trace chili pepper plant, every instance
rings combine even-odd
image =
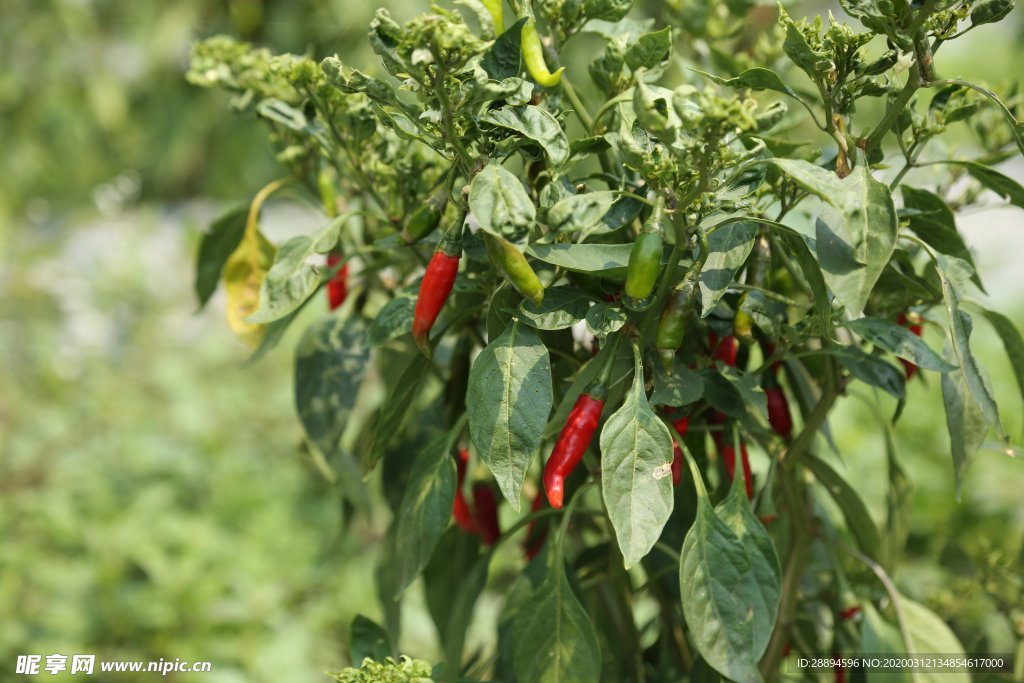
[[[275,348],[296,320],[307,326],[295,348],[295,400],[308,451],[356,516],[389,521],[376,576],[383,623],[361,620],[354,650],[396,656],[402,597],[420,580],[445,655],[432,674],[440,680],[582,681],[774,680],[800,654],[861,651],[973,651],[985,645],[959,639],[931,609],[901,594],[888,577],[900,565],[908,490],[896,444],[887,451],[887,509],[875,516],[830,456],[829,415],[844,399],[867,394],[884,409],[877,428],[888,435],[907,399],[908,381],[923,382],[943,394],[951,476],[959,481],[979,449],[1013,454],[990,383],[970,346],[976,326],[996,333],[1006,347],[1017,383],[1024,386],[1024,343],[1012,321],[969,298],[986,285],[955,223],[959,211],[1004,200],[1024,209],[1024,188],[993,166],[1024,152],[1019,96],[950,77],[942,59],[946,42],[984,38],[1012,8],[1010,0],[842,0],[846,16],[808,19],[746,1],[653,3],[632,9],[630,0],[461,0],[400,23],[381,8],[368,28],[375,64],[285,54],[218,36],[194,46],[188,79],[230,92],[232,109],[265,123],[284,175],[214,222],[199,249],[196,290],[203,305],[222,282],[230,327],[258,358]],[[262,206],[273,192],[291,193],[323,215],[321,229],[274,244],[261,231]],[[484,590],[501,594],[492,647],[467,649],[467,629]]]

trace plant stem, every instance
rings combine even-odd
[[[903,89],[887,109],[883,118],[867,137],[861,140],[860,145],[865,151],[869,152],[879,145],[881,141],[895,123],[897,119],[921,85],[920,70],[916,63],[911,67],[908,80]]]

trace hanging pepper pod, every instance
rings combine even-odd
[[[461,211],[457,222],[453,224],[439,243],[423,277],[414,311],[412,330],[414,339],[419,347],[429,355],[429,333],[452,290],[457,273],[461,255],[461,235],[465,214]]]
[[[523,253],[511,243],[501,237],[483,232],[483,238],[488,255],[492,263],[509,283],[522,295],[539,305],[543,302],[544,294],[544,287]]]
[[[751,345],[755,343],[754,332],[754,322],[752,317],[742,307],[746,300],[748,294],[744,293],[740,298],[737,303],[736,311],[733,322],[733,327],[734,335],[738,341],[746,345]]]
[[[661,263],[664,251],[661,222],[663,210],[663,200],[660,196],[650,217],[645,223],[630,253],[627,269],[624,302],[626,306],[636,311],[646,310],[653,302],[653,293],[661,272]]]
[[[414,211],[403,228],[402,239],[409,244],[417,242],[432,232],[439,224],[447,204],[448,196],[446,189],[442,188],[430,196],[424,204]]]
[[[491,17],[494,25],[496,35],[501,35],[504,31],[504,21],[503,0],[481,0],[481,2],[487,10]]]
[[[674,486],[678,486],[681,482],[684,457],[683,451],[677,442],[673,438],[673,444],[674,448],[671,469]],[[680,437],[685,437],[689,426],[689,417],[682,417],[672,423],[675,430],[679,433]]]
[[[714,360],[720,360],[724,364],[731,367],[735,367],[737,360],[737,344],[734,335],[728,335],[720,339],[714,331],[709,331],[709,346]]]
[[[490,485],[478,482],[473,488],[474,508],[474,523],[483,543],[489,546],[494,544],[501,535],[497,509],[497,499]]]
[[[475,533],[476,529],[470,507],[464,496],[463,489],[469,454],[467,449],[459,449],[456,457],[457,477],[457,484],[452,513],[454,519],[457,525],[468,533]]]
[[[682,281],[668,301],[661,315],[656,334],[656,348],[664,368],[669,371],[673,367],[676,353],[682,344],[686,326],[693,311],[700,272],[703,264],[695,263],[687,272]]]
[[[331,278],[327,283],[326,288],[330,310],[334,310],[342,306],[346,299],[348,294],[347,280],[348,270],[348,265],[346,262]],[[327,260],[327,266],[330,270],[342,262],[343,256],[340,248],[334,248],[328,253]]]
[[[912,312],[908,313],[900,313],[897,321],[899,325],[906,327],[917,337],[921,337],[923,332],[923,318],[917,313]],[[898,359],[905,369],[905,375],[907,380],[912,379],[919,369],[914,363],[902,358]]]
[[[543,87],[552,88],[559,84],[564,67],[560,68],[553,73],[549,70],[544,57],[544,49],[536,25],[535,19],[527,14],[527,20],[524,24],[521,31],[521,49],[524,61],[528,72],[535,82]]]
[[[769,423],[775,433],[787,440],[791,436],[793,428],[793,421],[785,393],[775,378],[774,372],[766,372],[763,384],[766,397],[768,417]]]
[[[610,354],[600,377],[584,392],[579,396],[564,425],[544,469],[543,478],[544,488],[549,502],[554,509],[561,509],[563,504],[565,480],[579,463],[590,444],[599,424],[607,396],[613,356]]]

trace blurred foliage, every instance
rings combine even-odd
[[[0,178],[0,577],[0,666],[8,672],[18,653],[94,653],[104,659],[195,659],[215,662],[208,682],[325,680],[321,673],[351,663],[342,643],[357,611],[379,617],[370,576],[374,562],[358,539],[377,538],[385,519],[338,539],[345,517],[337,496],[302,456],[289,383],[291,359],[283,349],[262,361],[259,373],[245,367],[216,306],[196,317],[189,285],[197,223],[209,221],[211,207],[180,208],[176,200],[250,193],[276,174],[262,127],[225,114],[224,101],[185,84],[183,74],[190,43],[221,32],[284,50],[321,56],[336,52],[359,64],[373,63],[363,48],[365,28],[378,3],[406,17],[422,6],[414,1],[354,3],[343,0],[181,0],[163,3],[122,0],[5,0],[0,25]],[[902,590],[947,617],[968,649],[984,637],[993,651],[1010,648],[1024,628],[1019,464],[991,451],[974,463],[956,502],[937,387],[916,383],[897,429],[913,490],[906,567],[896,579]],[[871,421],[871,395],[860,405],[849,401],[832,426],[851,478],[877,515],[884,509],[884,441]],[[439,656],[424,607],[413,603],[401,649],[419,656]],[[1008,371],[993,335],[979,333],[979,353],[990,369],[999,399],[1013,406]],[[964,55],[964,71],[984,73],[996,55],[1011,64],[1021,42],[1008,32],[981,54]],[[510,546],[493,579],[499,587],[521,568],[517,549]],[[982,621],[992,601],[1014,621]],[[496,600],[490,599],[477,618],[494,619]],[[1007,416],[1009,430],[1020,433],[1020,414]]]

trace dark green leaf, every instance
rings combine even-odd
[[[553,401],[550,361],[547,349],[537,334],[514,319],[503,334],[488,345],[472,364],[466,401],[470,436],[476,450],[490,469],[503,493],[517,512],[520,507],[519,496],[530,462],[538,450]]]
[[[361,320],[353,315],[347,318],[329,317],[314,323],[306,332],[297,346],[295,372],[295,397],[298,414],[309,439],[328,459],[333,455],[351,414],[369,359],[369,348],[365,342],[365,329]]]
[[[983,314],[995,330],[1001,339],[1015,376],[1019,391],[1024,399],[1024,339],[1012,321],[1001,314],[984,308]]]
[[[590,299],[574,287],[561,286],[548,288],[545,292],[544,302],[539,306],[528,300],[524,302],[520,310],[520,316],[525,323],[536,329],[547,330],[555,330],[566,329],[583,320],[586,316],[590,307]]]
[[[569,159],[569,145],[565,134],[557,120],[548,111],[532,105],[523,106],[507,106],[489,111],[483,119],[483,122],[514,131],[525,137],[538,143],[545,151],[554,167],[562,166]]]
[[[754,67],[744,71],[737,76],[728,79],[698,70],[694,70],[703,76],[721,85],[734,88],[747,88],[757,90],[769,90],[781,93],[799,99],[798,95],[772,70],[761,67]]]
[[[411,332],[412,323],[418,291],[418,284],[415,288],[405,289],[383,306],[369,327],[367,335],[369,343],[373,346],[378,346]]]
[[[905,382],[904,373],[889,363],[876,356],[868,354],[853,346],[835,349],[831,352],[854,377],[870,385],[881,389],[901,401],[905,399]]]
[[[533,244],[527,249],[527,253],[547,263],[565,268],[567,270],[619,280],[624,280],[632,244],[560,244]]]
[[[842,512],[848,527],[862,552],[876,561],[880,561],[881,542],[878,530],[859,494],[847,481],[828,464],[813,454],[807,453],[803,459],[808,468],[833,499]]]
[[[616,22],[620,20],[627,14],[633,3],[633,0],[584,0],[583,8],[585,16],[589,19],[594,20],[600,20],[610,22]]]
[[[901,190],[905,207],[912,210],[907,215],[910,229],[927,244],[941,253],[964,260],[974,268],[974,259],[957,229],[953,212],[942,198],[929,191],[902,186]],[[980,279],[976,271],[972,279],[981,288]]]
[[[862,318],[848,322],[847,327],[873,344],[893,353],[899,357],[912,362],[919,367],[940,372],[946,372],[957,368],[946,362],[921,339],[905,327],[888,321],[876,318]]]
[[[714,310],[722,296],[733,281],[737,272],[742,266],[753,249],[757,228],[756,223],[743,221],[727,224],[716,228],[708,237],[709,254],[701,270],[699,283],[702,303],[701,317],[706,317]]]
[[[608,303],[602,302],[591,306],[586,315],[586,324],[589,332],[600,339],[605,339],[608,335],[621,329],[628,320],[628,316],[624,308]]]
[[[668,429],[652,410],[645,393],[643,371],[639,348],[634,348],[634,379],[632,387],[623,404],[605,423],[600,436],[603,499],[627,568],[636,564],[648,553],[657,541],[672,511],[674,501],[671,471],[673,456],[673,441]]]
[[[625,55],[625,60],[630,69],[635,71],[641,69],[652,69],[669,61],[672,53],[672,34],[671,27],[667,26],[661,30],[641,35],[636,42],[629,46]]]
[[[194,286],[200,309],[204,307],[217,288],[225,263],[241,242],[245,229],[249,208],[245,206],[232,209],[218,217],[202,237],[199,246]]]
[[[375,427],[373,442],[362,466],[368,471],[374,467],[383,455],[392,438],[399,432],[417,396],[428,371],[431,361],[425,354],[415,353],[403,371],[393,390],[381,407],[380,416]]]
[[[972,161],[949,160],[942,163],[962,166],[981,184],[1016,206],[1024,209],[1024,188],[1015,180],[986,165]]]
[[[469,205],[471,212],[484,230],[519,245],[523,243],[528,232],[533,228],[537,211],[518,178],[496,161],[492,161],[479,173],[475,176],[470,186]]]
[[[382,627],[373,621],[360,614],[354,618],[350,628],[350,644],[351,658],[354,665],[358,666],[366,657],[375,661],[382,661],[387,657],[393,657],[395,652],[387,633]]]
[[[700,375],[681,364],[677,362],[669,374],[656,366],[654,373],[654,386],[652,395],[650,400],[652,404],[679,407],[693,403],[703,398],[705,389],[703,380]]]

